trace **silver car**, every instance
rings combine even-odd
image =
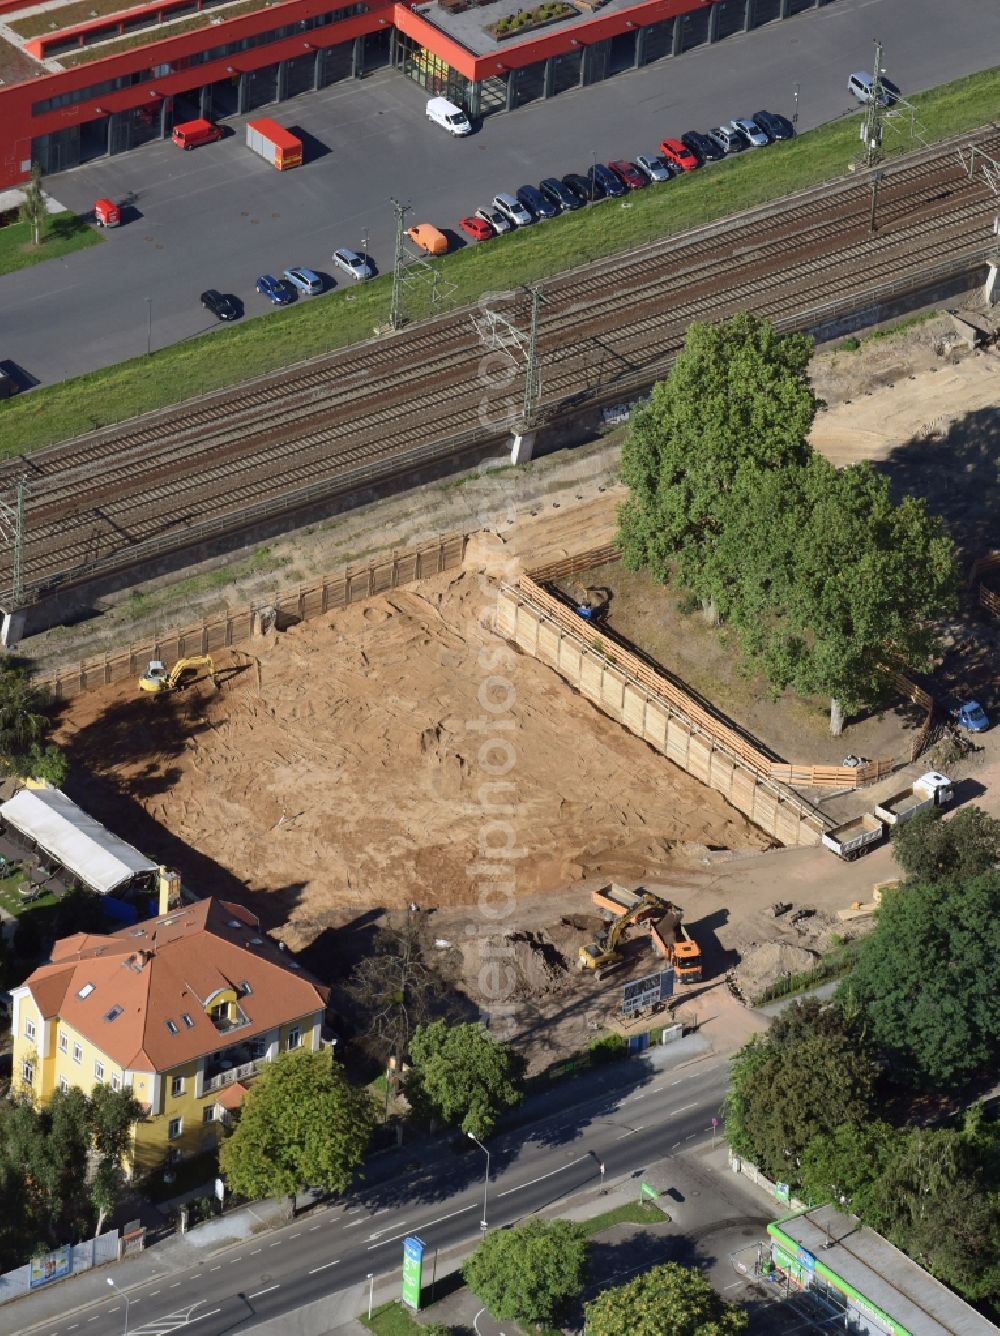
[[[488,223],[499,236],[512,231],[512,225],[509,220],[497,211],[485,208],[480,208],[475,210],[474,216],[479,218]]]
[[[767,135],[751,118],[739,117],[731,120],[731,127],[736,131],[741,134],[748,140],[751,147],[766,147],[770,141]]]
[[[652,183],[667,181],[672,178],[673,173],[661,157],[654,155],[639,155],[635,160],[636,165],[646,178]]]
[[[492,202],[492,206],[515,227],[521,227],[529,225],[534,222],[533,216],[515,196],[505,192],[496,195]]]
[[[371,278],[374,273],[374,267],[369,258],[347,248],[339,248],[333,252],[332,259],[337,266],[358,281]]]
[[[707,131],[707,137],[725,154],[740,152],[748,147],[747,142],[739,132],[733,129],[731,125],[723,125]]]

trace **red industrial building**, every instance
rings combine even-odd
[[[444,94],[477,118],[561,93],[812,8],[832,0],[568,0],[540,8],[536,0],[407,0],[360,0],[329,10],[329,0],[150,0],[132,5],[125,0],[0,0],[0,188],[26,180],[33,160],[48,174],[168,136],[175,123],[198,117],[223,121],[390,65],[434,94]],[[498,19],[508,32],[491,33]]]

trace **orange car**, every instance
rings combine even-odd
[[[442,232],[431,224],[424,223],[413,226],[407,230],[407,235],[416,246],[433,256],[439,256],[444,254],[449,250],[448,240]]]

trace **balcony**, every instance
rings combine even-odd
[[[265,1057],[231,1065],[227,1068],[223,1062],[221,1070],[210,1076],[206,1073],[203,1084],[203,1095],[210,1094],[236,1082],[241,1082],[251,1078],[258,1074],[268,1062],[269,1058]]]

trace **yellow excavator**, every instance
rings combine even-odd
[[[665,906],[661,898],[651,893],[646,893],[625,913],[614,920],[606,935],[593,944],[580,947],[578,957],[578,969],[594,971],[599,979],[606,977],[623,963],[623,956],[616,950],[628,928],[633,924],[649,916],[649,912],[662,910]]]
[[[169,671],[161,660],[152,660],[143,674],[139,677],[139,690],[151,694],[163,694],[177,689],[186,674],[201,667],[207,667],[213,687],[218,685],[213,659],[207,655],[180,658]]]

